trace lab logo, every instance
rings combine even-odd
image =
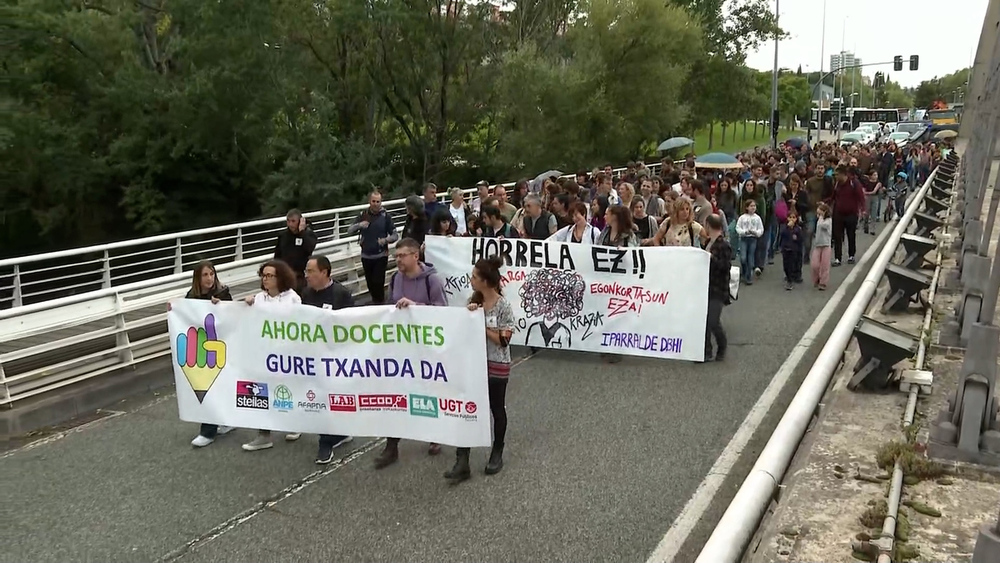
[[[194,326],[189,327],[186,333],[178,334],[176,338],[176,361],[200,403],[201,403],[225,366],[227,359],[227,348],[226,343],[218,338],[214,315],[210,313],[205,318],[202,327]]]

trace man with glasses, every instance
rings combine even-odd
[[[391,278],[389,285],[390,298],[397,308],[402,309],[412,306],[447,306],[447,299],[442,278],[437,274],[435,268],[420,261],[420,245],[413,239],[405,238],[397,243],[395,250],[397,271]],[[381,469],[398,461],[398,450],[399,438],[387,438],[385,448],[375,460],[375,469]],[[440,444],[431,443],[428,450],[428,455],[436,455],[440,453]]]
[[[341,284],[331,279],[331,264],[327,256],[315,255],[309,258],[305,270],[305,275],[307,287],[302,293],[302,304],[329,310],[337,310],[354,306],[354,299],[351,291]],[[334,449],[351,441],[353,437],[340,435],[324,435],[319,436],[319,444],[316,463],[322,465],[331,463],[334,458]]]

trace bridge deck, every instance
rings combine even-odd
[[[644,561],[715,462],[774,374],[852,267],[834,268],[831,291],[815,292],[807,283],[788,293],[782,289],[780,259],[723,314],[731,342],[730,357],[723,363],[698,364],[629,358],[610,367],[594,355],[542,351],[515,366],[508,395],[509,429],[505,470],[494,478],[482,476],[486,450],[474,450],[474,478],[454,488],[441,479],[453,460],[451,447],[440,457],[428,458],[421,444],[403,442],[400,463],[377,473],[370,467],[379,442],[360,438],[340,449],[338,462],[323,469],[313,464],[317,438],[308,435],[294,443],[276,443],[272,450],[247,454],[238,447],[253,432],[241,429],[200,450],[189,447],[197,426],[178,421],[174,396],[138,397],[108,417],[0,455],[0,481],[4,482],[9,516],[0,530],[0,561],[212,561]],[[690,561],[753,460],[743,459],[678,560]],[[752,458],[769,432],[761,432],[745,451]],[[801,378],[819,349],[813,348],[795,377]],[[873,237],[858,235],[862,252]],[[776,423],[780,404],[770,418]]]

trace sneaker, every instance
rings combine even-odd
[[[848,264],[854,264],[855,262],[855,257],[853,256],[849,256],[848,260]]]
[[[319,447],[315,463],[319,465],[324,465],[328,464],[332,462],[334,458],[334,449],[332,446],[321,444]]]
[[[194,439],[192,440],[191,445],[198,448],[207,446],[211,444],[215,441],[214,438],[211,438],[199,435]]]
[[[825,291],[826,289],[826,285],[820,284],[818,287],[819,290],[821,291]]]
[[[784,285],[784,287],[786,291],[790,291],[792,290],[793,284],[790,282],[786,281]]]
[[[285,435],[285,440],[290,442],[298,440],[301,436],[301,433],[289,433]]]
[[[353,437],[351,436],[344,436],[342,439],[334,443],[331,447],[335,449],[345,444],[349,443],[353,441]]]
[[[761,268],[758,267],[754,269],[754,275],[759,278],[762,274],[762,272]]]
[[[233,431],[235,427],[223,426],[219,426],[217,430],[217,435],[224,435],[229,433]]]
[[[440,454],[441,450],[440,444],[435,443],[431,443],[428,448],[428,455],[433,456]]]
[[[255,439],[242,445],[242,449],[249,452],[267,449],[273,447],[273,443],[269,437],[257,436]]]
[[[841,265],[841,261],[838,259],[834,259],[831,264],[831,266],[836,267],[842,266]]]

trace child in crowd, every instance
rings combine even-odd
[[[797,211],[789,209],[785,222],[781,227],[779,234],[779,238],[782,255],[782,259],[785,276],[785,290],[792,290],[793,284],[802,282],[803,230],[799,224]]]
[[[741,267],[744,280],[747,285],[752,285],[754,276],[760,276],[761,270],[755,265],[755,257],[758,240],[764,233],[764,226],[761,218],[756,213],[757,209],[756,202],[748,199],[744,205],[744,212],[737,221],[736,228],[736,233],[739,239]]]
[[[826,203],[821,203],[816,207],[817,222],[813,240],[813,246],[810,263],[814,287],[820,290],[825,290],[829,281],[832,253],[832,221],[829,208]]]

